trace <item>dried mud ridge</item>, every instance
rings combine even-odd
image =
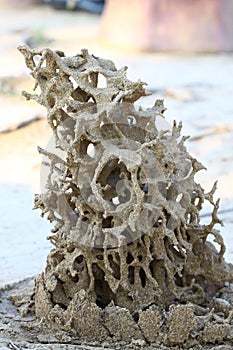
[[[120,342],[141,346],[151,344],[167,347],[195,348],[217,344],[233,345],[232,301],[233,266],[224,261],[225,246],[221,235],[214,225],[221,222],[217,215],[219,201],[213,198],[216,186],[208,193],[195,181],[195,174],[205,168],[188,153],[184,144],[187,138],[181,135],[181,124],[174,123],[172,127],[160,128],[161,121],[165,122],[163,101],[157,100],[153,107],[145,110],[135,107],[135,102],[146,94],[143,81],[132,82],[127,79],[125,66],[118,71],[113,62],[95,57],[85,50],[73,57],[66,57],[63,52],[47,50],[33,50],[21,45],[20,49],[35,81],[35,94],[23,93],[27,99],[33,99],[46,107],[48,122],[53,132],[55,148],[51,146],[46,150],[39,148],[44,157],[42,172],[47,175],[41,195],[35,195],[35,208],[40,208],[43,215],[55,225],[49,238],[55,247],[49,254],[45,271],[36,279],[33,301],[35,314],[44,333],[69,337],[69,341],[86,341],[109,342],[113,347]],[[203,225],[200,221],[200,213],[205,201],[212,207],[212,214],[209,224]],[[212,235],[219,246],[218,250],[207,239]]]

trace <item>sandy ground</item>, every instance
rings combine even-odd
[[[31,42],[33,46],[49,47],[63,50],[68,54],[74,54],[84,47],[97,56],[114,60],[118,67],[126,65],[129,67],[129,78],[135,80],[140,79],[147,82],[152,95],[140,101],[142,106],[151,106],[156,98],[164,98],[167,109],[166,116],[170,123],[175,119],[183,122],[183,134],[192,136],[186,144],[191,153],[207,167],[208,171],[202,171],[198,179],[204,188],[210,190],[214,181],[218,179],[218,188],[216,198],[221,197],[220,216],[225,226],[220,228],[227,246],[226,260],[233,262],[233,101],[233,55],[224,53],[213,55],[182,55],[128,52],[104,46],[98,35],[100,20],[98,16],[81,13],[57,12],[45,6],[33,6],[25,8],[10,8],[2,6],[0,14],[0,145],[1,170],[0,175],[0,286],[37,274],[44,268],[47,254],[51,247],[46,239],[50,229],[50,225],[40,218],[40,213],[32,211],[33,203],[33,193],[40,191],[40,167],[41,159],[36,149],[37,145],[45,148],[50,136],[45,117],[45,110],[32,102],[26,102],[20,95],[21,89],[32,90],[32,84],[22,57],[16,48],[19,43]],[[209,211],[207,207],[203,211],[203,222],[209,221]],[[33,119],[37,120],[27,125],[23,125]]]

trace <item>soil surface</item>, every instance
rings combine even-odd
[[[119,68],[126,64],[129,68],[129,78],[133,80],[140,78],[147,83],[152,95],[142,100],[141,105],[150,107],[156,98],[165,98],[166,118],[172,123],[173,119],[181,120],[184,126],[183,133],[191,136],[187,146],[192,155],[202,162],[208,170],[200,172],[199,181],[206,190],[211,189],[214,181],[218,179],[218,188],[216,196],[221,198],[220,215],[225,227],[219,227],[227,245],[226,260],[233,263],[233,246],[232,242],[233,220],[233,104],[232,100],[233,90],[233,54],[199,55],[179,55],[152,53],[133,53],[105,47],[98,36],[100,17],[83,13],[76,13],[61,11],[55,11],[45,6],[9,7],[2,4],[0,20],[1,35],[0,39],[1,49],[0,82],[0,150],[1,168],[0,177],[1,213],[0,236],[0,286],[2,286],[0,304],[0,349],[90,349],[113,348],[113,344],[80,344],[80,340],[72,338],[72,343],[69,335],[61,333],[57,338],[50,332],[45,333],[33,316],[30,303],[33,285],[32,277],[42,271],[45,265],[46,257],[51,247],[45,237],[49,235],[50,226],[39,217],[39,212],[32,212],[33,194],[40,192],[40,172],[41,158],[37,151],[37,146],[46,147],[50,134],[45,117],[45,110],[32,102],[26,103],[19,91],[33,89],[32,81],[21,56],[16,49],[17,45],[25,42],[35,47],[49,47],[62,50],[73,55],[84,47],[97,56],[114,60]],[[29,308],[23,317],[19,311],[20,305],[15,306],[9,298],[17,290],[24,290],[24,299]],[[201,349],[227,350],[233,348],[228,344],[214,344]],[[156,349],[134,339],[128,347],[135,348]],[[204,208],[202,215],[203,222],[210,219],[209,208]],[[126,344],[118,344],[118,349],[126,348]],[[19,279],[24,281],[14,285]]]

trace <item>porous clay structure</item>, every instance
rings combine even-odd
[[[219,201],[212,199],[217,185],[207,194],[194,178],[196,173],[204,167],[188,153],[184,144],[186,137],[181,137],[181,124],[174,123],[171,130],[159,129],[159,120],[164,119],[164,102],[158,99],[153,107],[145,110],[134,105],[137,100],[146,95],[143,81],[133,82],[127,79],[125,67],[117,71],[113,62],[95,57],[85,50],[73,57],[66,57],[63,52],[48,50],[31,50],[26,45],[19,48],[36,83],[37,94],[22,93],[28,100],[32,99],[46,107],[48,121],[55,139],[55,151],[39,149],[49,170],[45,190],[35,197],[35,208],[40,208],[44,217],[54,223],[53,233],[49,238],[55,247],[48,256],[46,270],[36,279],[35,296],[36,315],[51,329],[71,332],[81,338],[102,340],[112,338],[119,340],[142,339],[149,342],[162,342],[166,345],[182,344],[190,339],[195,340],[199,331],[203,333],[202,338],[211,342],[217,334],[230,342],[233,336],[232,321],[232,300],[221,299],[219,294],[227,281],[229,289],[233,280],[232,266],[224,261],[225,247],[221,235],[214,227],[216,223],[221,223],[217,215]],[[212,219],[205,225],[200,223],[200,212],[205,202],[212,206]],[[214,300],[222,322],[213,319],[213,313],[203,310]],[[219,246],[218,250],[207,239],[211,235]],[[208,330],[211,319],[215,322]]]

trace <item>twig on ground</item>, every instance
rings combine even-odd
[[[22,350],[22,348],[21,347],[16,345],[15,343],[10,340],[9,341],[8,346],[10,349],[17,350]]]
[[[24,121],[16,125],[14,125],[4,130],[0,131],[0,135],[3,134],[4,134],[15,131],[19,129],[23,128],[29,125],[42,119],[43,119],[43,116],[39,116],[41,115],[37,116],[36,116],[26,121]]]
[[[198,141],[206,137],[211,136],[217,134],[219,134],[232,131],[232,125],[219,125],[211,129],[207,132],[190,138],[189,141]]]

